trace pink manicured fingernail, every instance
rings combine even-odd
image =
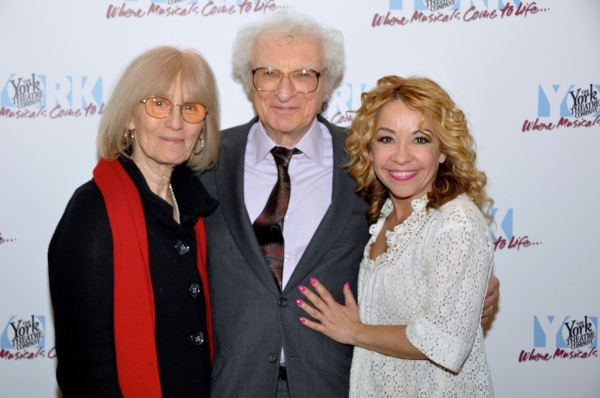
[[[296,300],[297,305],[301,306],[302,304],[303,306],[303,301],[299,299]]]
[[[309,279],[311,284],[315,284],[316,283],[316,279],[312,277]]]
[[[349,282],[347,282],[346,281],[345,286],[347,289],[351,289]]]
[[[306,291],[306,287],[302,285],[301,284],[298,288],[300,292],[304,292]]]
[[[300,317],[298,318],[301,323],[305,323],[306,321],[306,319],[302,317]]]

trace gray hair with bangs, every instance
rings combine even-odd
[[[198,172],[216,165],[220,143],[219,127],[220,113],[216,80],[212,70],[206,61],[197,51],[189,49],[183,50],[168,46],[161,46],[147,51],[135,58],[127,67],[116,84],[101,119],[97,139],[98,155],[107,160],[114,160],[118,155],[127,156],[128,143],[125,136],[129,122],[141,100],[153,95],[164,95],[179,80],[181,90],[189,96],[186,101],[200,102],[206,107],[208,112],[204,121],[204,126],[200,136],[204,142],[204,149],[197,155],[193,153],[186,165]],[[192,152],[198,152],[199,147]]]

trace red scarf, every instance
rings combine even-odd
[[[146,224],[141,199],[136,186],[118,160],[109,162],[101,158],[93,173],[94,179],[102,194],[106,205],[112,233],[114,252],[114,325],[117,368],[119,384],[124,397],[135,397],[158,398],[162,397],[155,340],[155,313],[153,292],[149,266],[149,257]],[[214,352],[206,257],[206,246],[205,231],[203,219],[199,219],[195,226],[197,249],[197,266],[202,282],[206,305],[206,319],[211,360]]]

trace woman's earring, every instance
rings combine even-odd
[[[126,146],[129,147],[133,142],[135,138],[135,134],[136,130],[134,129],[132,130],[126,130],[124,137],[126,142]]]
[[[203,151],[204,147],[204,142],[203,138],[199,138],[200,145],[200,149],[192,153],[195,155],[198,155]]]

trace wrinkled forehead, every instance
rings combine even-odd
[[[306,36],[277,34],[272,33],[261,36],[256,42],[253,47],[250,61],[252,68],[263,67],[270,67],[279,69],[285,72],[307,68],[319,71],[326,67],[324,53],[322,44],[314,39]]]

